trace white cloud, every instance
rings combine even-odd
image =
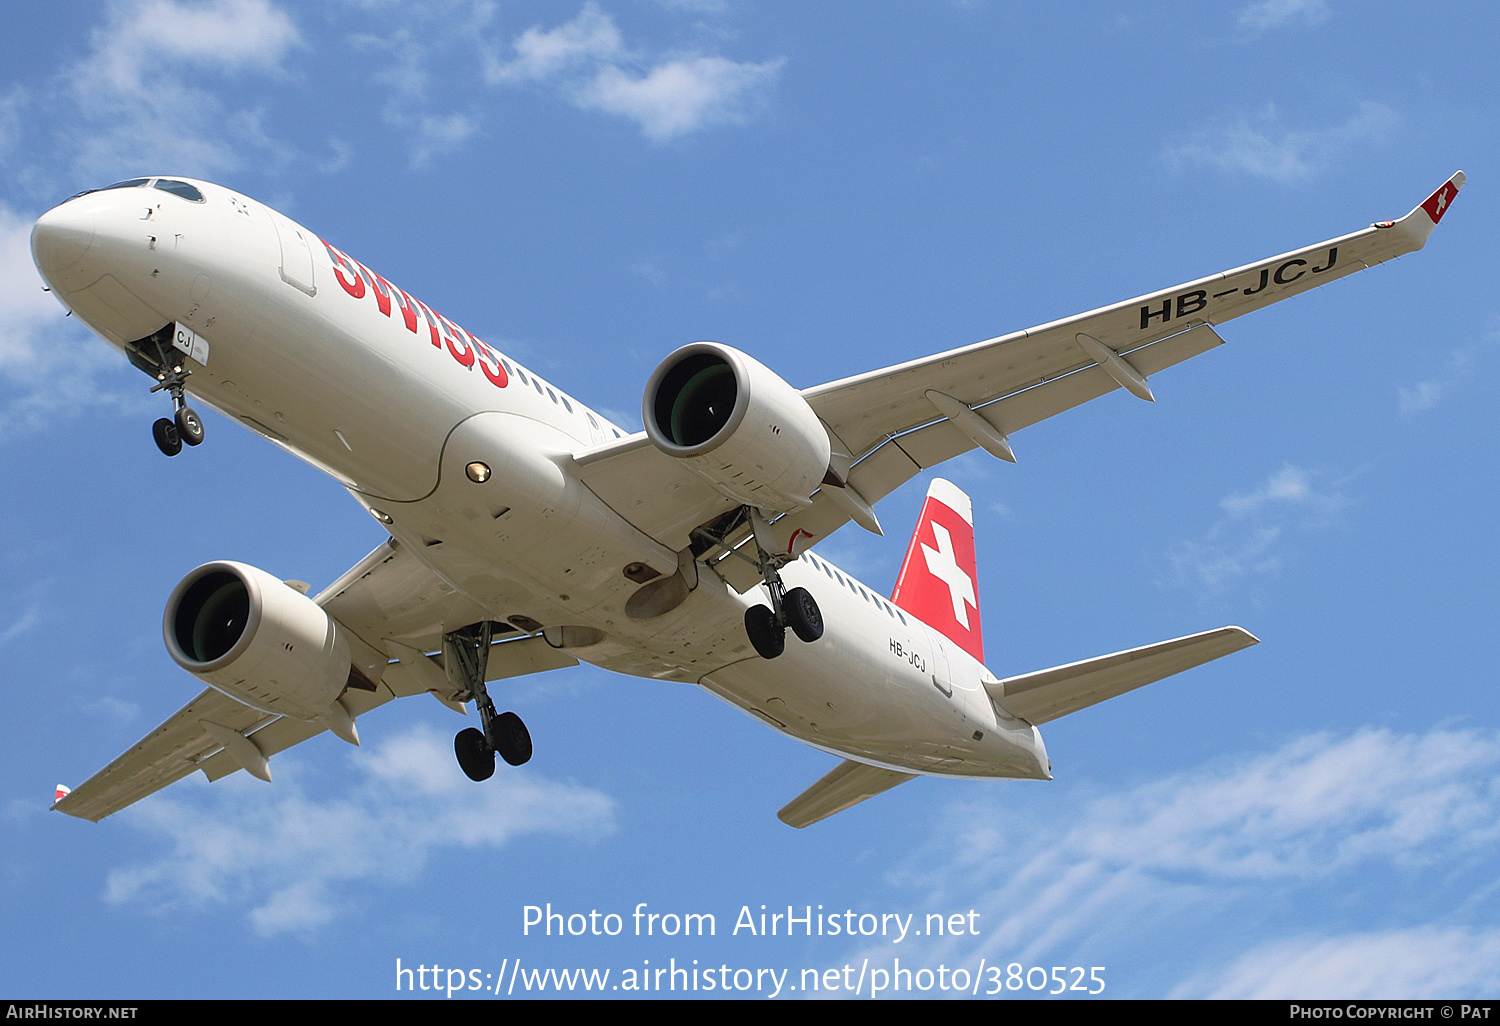
[[[1458,994],[1488,994],[1500,989],[1500,930],[1421,928],[1280,941],[1256,948],[1225,969],[1186,982],[1171,993],[1172,998],[1260,999],[1443,998]]]
[[[196,4],[159,0],[139,0],[112,6],[107,24],[92,33],[92,53],[64,73],[62,81],[85,126],[66,136],[78,174],[85,180],[116,179],[169,166],[180,173],[207,175],[239,165],[239,147],[259,148],[267,142],[259,133],[259,116],[228,111],[213,92],[189,83],[185,71],[277,73],[283,59],[301,40],[289,17],[267,0],[225,0]]]
[[[487,55],[486,79],[493,84],[553,83],[569,101],[580,108],[620,116],[637,124],[647,138],[660,143],[710,126],[747,123],[763,109],[785,61],[737,62],[720,56],[688,53],[649,57],[629,50],[613,20],[593,0],[588,1],[575,19],[551,30],[529,29],[513,40],[514,58],[502,62],[492,52]]]
[[[620,34],[612,19],[590,0],[573,20],[547,32],[533,26],[514,40],[515,59],[506,63],[492,62],[488,75],[492,83],[540,80],[593,61],[612,61],[626,57]]]
[[[1500,331],[1492,331],[1479,341],[1449,352],[1444,366],[1438,373],[1411,386],[1398,387],[1398,408],[1401,415],[1424,412],[1435,408],[1444,396],[1472,372],[1476,358],[1485,350],[1493,348],[1500,340]]]
[[[41,607],[39,603],[32,603],[20,617],[0,631],[0,646],[3,646],[15,638],[24,634],[40,622]]]
[[[30,249],[31,218],[22,216],[0,202],[0,372],[35,363],[38,357],[37,346],[38,333],[44,325],[54,325],[66,315],[63,307],[44,288],[44,283],[35,268]]]
[[[95,52],[82,71],[101,80],[86,84],[92,90],[103,86],[114,91],[141,94],[150,87],[142,75],[165,58],[230,71],[248,68],[273,70],[287,51],[299,42],[299,35],[287,15],[265,0],[214,0],[208,3],[178,3],[173,0],[142,0],[138,3],[115,5],[109,26],[94,33]]]
[[[120,814],[134,824],[168,839],[173,850],[156,859],[111,871],[105,897],[112,903],[146,903],[164,910],[230,903],[245,906],[253,928],[262,935],[313,931],[347,911],[359,883],[406,882],[418,875],[437,851],[447,848],[498,848],[527,833],[554,833],[589,842],[614,830],[614,804],[606,794],[574,784],[553,782],[527,770],[508,770],[479,786],[465,779],[454,763],[450,743],[428,727],[420,727],[377,746],[372,753],[352,752],[358,782],[331,795],[307,794],[298,762],[284,755],[276,764],[277,782],[268,786],[239,774],[198,790],[186,781]]]
[[[1306,996],[1327,991],[1346,998],[1494,990],[1500,929],[1484,924],[1390,923],[1390,918],[1451,919],[1464,913],[1467,894],[1445,907],[1441,898],[1424,903],[1418,881],[1472,879],[1483,890],[1500,841],[1500,735],[1439,729],[1419,734],[1366,728],[1346,737],[1318,734],[1291,740],[1277,750],[1084,798],[1066,794],[1042,820],[1019,815],[1010,796],[953,805],[943,827],[891,882],[916,894],[918,908],[974,907],[984,927],[977,938],[922,938],[900,953],[914,965],[962,962],[1058,964],[1074,956],[1099,961],[1143,946],[1162,953],[1181,996]],[[1323,937],[1307,937],[1306,920],[1295,913],[1331,887],[1378,876],[1368,893],[1406,895],[1399,908],[1380,899],[1322,913],[1336,922]],[[1267,910],[1293,909],[1291,929]],[[1431,957],[1402,944],[1432,940]],[[1188,951],[1165,950],[1186,936]]]
[[[1288,463],[1252,493],[1227,495],[1220,504],[1226,515],[1216,522],[1201,539],[1189,539],[1178,544],[1167,554],[1176,583],[1194,587],[1207,595],[1220,593],[1247,576],[1279,573],[1282,563],[1276,549],[1289,526],[1311,531],[1335,524],[1339,513],[1349,502],[1338,490],[1322,491],[1314,485],[1315,475]]]
[[[642,76],[611,65],[599,69],[593,80],[578,89],[575,102],[581,106],[619,115],[638,123],[648,138],[660,142],[712,125],[744,123],[756,114],[764,101],[766,91],[779,75],[783,62],[745,63],[730,61],[721,57],[699,57],[661,63]]]
[[[1260,0],[1242,10],[1236,22],[1240,28],[1251,31],[1263,31],[1285,27],[1297,22],[1309,25],[1321,24],[1329,18],[1327,0]]]
[[[387,124],[399,130],[409,147],[411,167],[425,167],[433,158],[456,150],[480,130],[477,116],[460,112],[434,113],[429,108],[430,75],[427,69],[430,53],[424,35],[403,27],[385,38],[372,35],[357,35],[352,40],[357,49],[379,53],[380,70],[374,80],[392,88],[392,96],[382,109],[381,116]]]
[[[1261,487],[1248,494],[1233,494],[1220,501],[1221,507],[1233,517],[1252,516],[1274,507],[1282,506],[1299,508],[1317,517],[1329,518],[1348,503],[1338,494],[1322,494],[1313,487],[1312,477],[1307,471],[1286,463],[1282,469],[1273,474]]]
[[[1285,127],[1272,104],[1256,117],[1240,117],[1220,127],[1208,130],[1167,150],[1168,162],[1175,166],[1190,164],[1207,166],[1226,173],[1242,174],[1288,184],[1304,181],[1322,172],[1347,150],[1358,145],[1385,142],[1400,119],[1394,110],[1381,104],[1366,101],[1342,124],[1323,129],[1293,129]]]

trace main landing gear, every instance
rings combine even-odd
[[[483,729],[468,728],[458,733],[453,744],[460,767],[471,780],[482,781],[494,774],[496,752],[510,765],[518,766],[528,762],[533,753],[531,737],[523,721],[514,711],[498,714],[487,692],[485,681],[487,662],[492,636],[492,624],[484,621],[444,635],[444,656],[449,679],[463,688],[464,696],[475,701]]]
[[[752,509],[750,513],[757,554],[756,565],[770,594],[771,606],[756,605],[746,611],[744,620],[746,632],[757,653],[765,659],[775,659],[783,653],[785,646],[785,631],[789,626],[802,642],[811,643],[822,637],[824,624],[817,602],[805,588],[799,587],[786,591],[778,570],[794,557],[770,551],[771,537],[769,528],[759,513]]]

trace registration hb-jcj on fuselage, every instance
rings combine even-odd
[[[95,821],[198,769],[212,780],[241,769],[270,781],[270,757],[325,730],[358,744],[357,718],[389,699],[426,692],[461,712],[474,701],[481,722],[455,739],[458,761],[475,780],[531,756],[531,739],[518,715],[495,711],[488,686],[501,679],[585,661],[623,673],[698,684],[777,729],[844,760],[779,812],[785,823],[803,827],[920,774],[1049,779],[1039,724],[1255,643],[1249,632],[1231,626],[1002,680],[984,666],[971,503],[956,485],[935,478],[889,601],[811,551],[848,520],[880,533],[874,504],[916,474],[974,447],[1014,461],[1013,433],[1118,388],[1151,400],[1150,375],[1221,344],[1215,325],[1424,245],[1464,180],[1459,172],[1405,217],[1063,320],[801,391],[742,351],[700,342],[670,353],[645,384],[642,433],[629,434],[304,227],[230,188],[180,178],[138,178],[74,197],[42,216],[32,233],[34,260],[56,298],[150,377],[173,413],[152,426],[157,445],[169,456],[204,440],[193,402],[212,407],[337,478],[391,537],[319,594],[240,562],[213,562],[190,572],[169,597],[162,627],[168,653],[209,688],[75,791],[59,787],[56,809]]]

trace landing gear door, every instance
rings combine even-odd
[[[172,346],[201,365],[206,365],[208,361],[210,348],[208,342],[182,323],[175,323],[172,330]]]

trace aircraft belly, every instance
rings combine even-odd
[[[957,693],[952,698],[935,687],[930,670],[932,655],[925,628],[908,616],[906,623],[801,561],[782,570],[788,587],[806,586],[821,606],[826,633],[809,645],[788,634],[786,651],[774,661],[750,657],[707,674],[701,683],[711,692],[794,737],[820,749],[889,768],[921,773],[985,777],[1041,777],[1031,728],[1007,729],[997,722],[987,705],[980,710]],[[756,589],[745,597],[758,598]]]

